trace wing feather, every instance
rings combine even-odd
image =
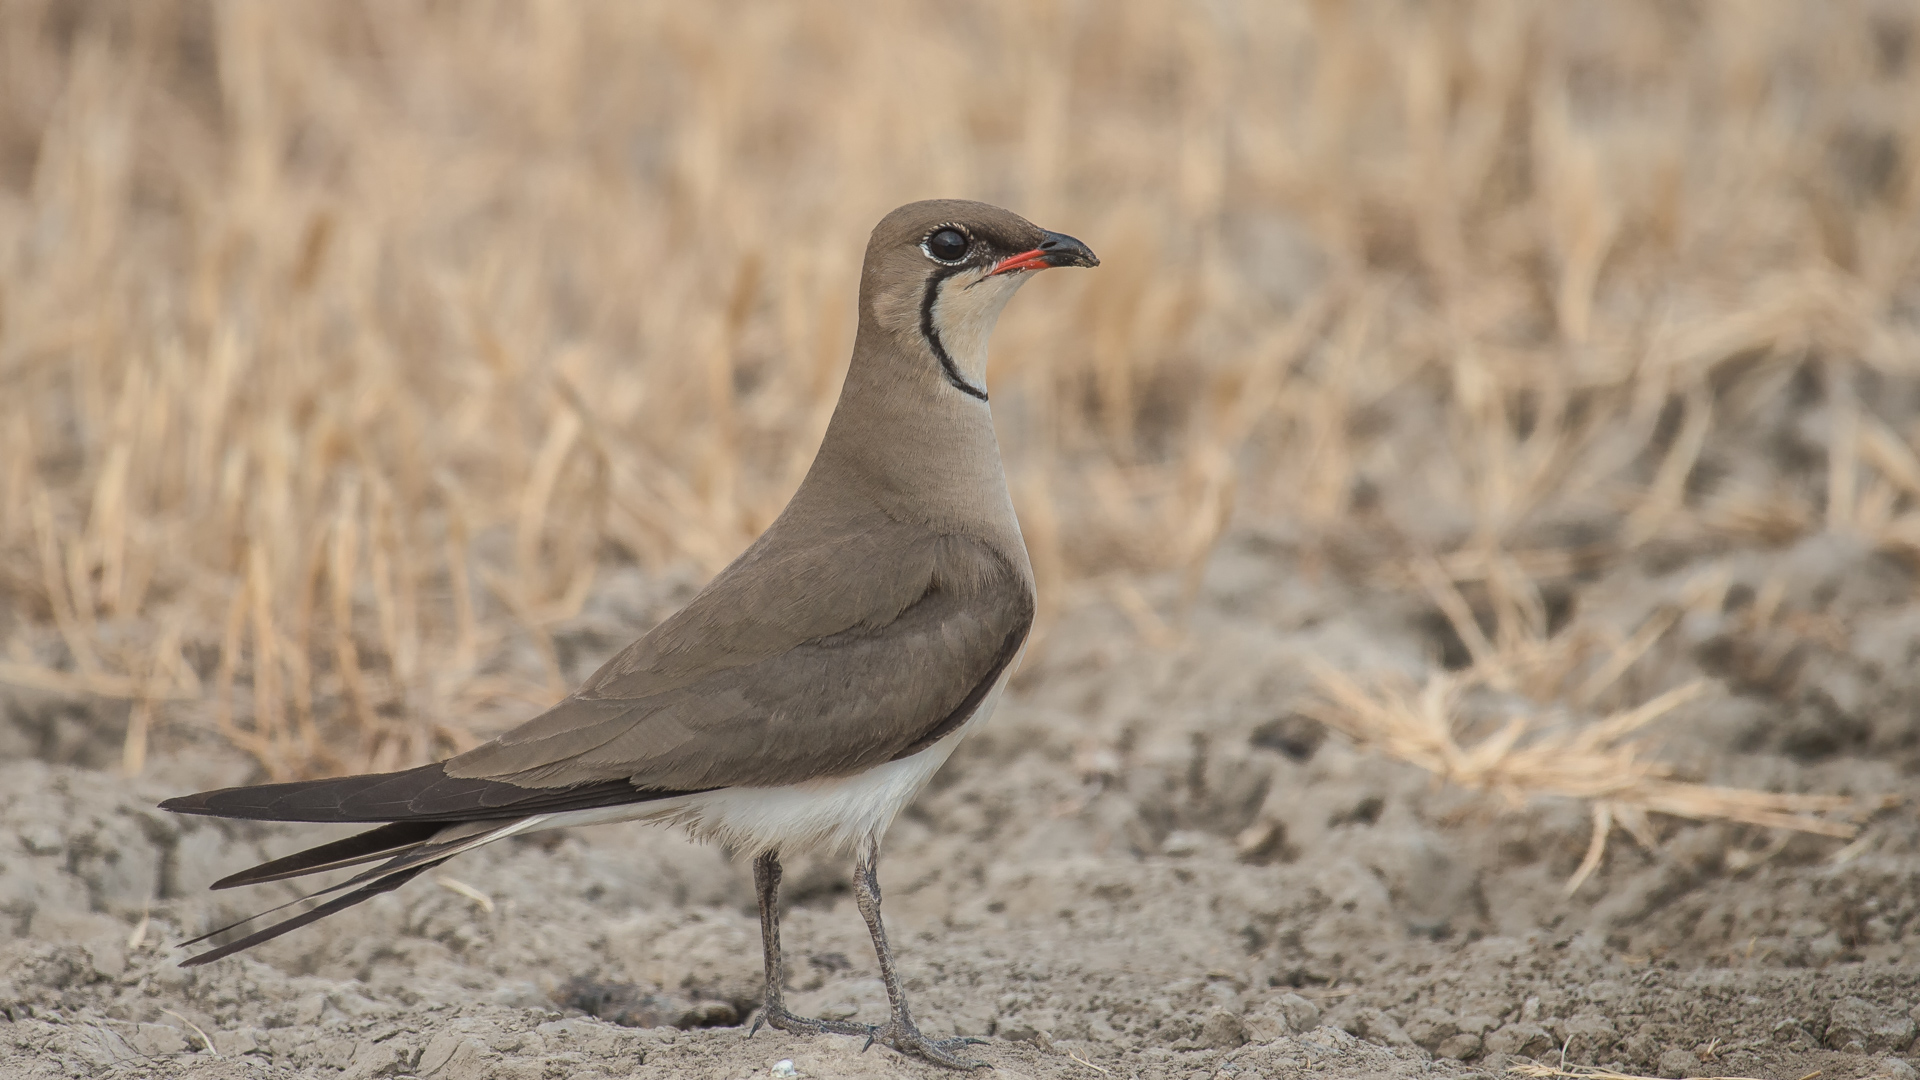
[[[746,585],[704,593],[674,618],[602,669],[578,693],[520,728],[445,763],[450,777],[491,779],[525,786],[565,788],[622,778],[641,788],[691,791],[730,786],[775,786],[856,772],[919,751],[966,720],[1016,656],[1032,623],[1034,608],[1030,582],[1023,570],[983,543],[957,536],[937,536],[888,564],[898,579],[879,589],[866,582],[859,604],[824,598],[812,608],[838,612],[829,629],[798,640],[775,640],[760,621],[770,609]],[[754,638],[755,646],[726,652],[708,640]],[[706,658],[696,672],[682,662],[691,654]],[[748,617],[757,623],[750,634],[736,627]],[[806,630],[820,631],[820,619],[810,617]]]
[[[313,874],[372,861],[427,842],[446,827],[442,822],[406,821],[393,823],[281,857],[220,879],[208,887],[213,891]]]
[[[257,820],[325,822],[448,822],[513,819],[533,814],[603,807],[656,800],[690,792],[642,789],[625,780],[616,779],[558,787],[539,787],[498,780],[447,777],[444,762],[404,771],[221,789],[166,800],[159,807],[173,812]]]

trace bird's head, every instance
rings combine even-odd
[[[1016,214],[990,204],[961,200],[931,200],[904,205],[886,216],[874,229],[866,254],[861,283],[862,318],[900,340],[913,343],[955,390],[985,401],[984,381],[988,339],[1004,304],[1033,271],[1059,266],[1097,266],[1098,260],[1087,246],[1073,237],[1039,228]]]

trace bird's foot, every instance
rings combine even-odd
[[[781,1004],[769,1004],[761,1009],[748,1032],[749,1038],[764,1025],[779,1030],[795,1034],[812,1035],[828,1033],[846,1035],[871,1035],[873,1029],[868,1025],[845,1021],[810,1018],[794,1015]]]
[[[935,1040],[922,1034],[910,1020],[897,1015],[886,1023],[868,1028],[868,1041],[863,1051],[878,1042],[906,1055],[914,1056],[945,1067],[963,1070],[992,1067],[989,1062],[960,1058],[953,1051],[968,1045],[984,1043],[988,1040],[970,1037],[959,1037]]]

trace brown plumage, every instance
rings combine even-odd
[[[529,829],[637,818],[682,824],[697,836],[727,842],[755,856],[770,975],[762,1021],[797,1031],[851,1030],[853,1026],[792,1017],[781,1004],[777,918],[778,852],[808,847],[850,848],[860,856],[856,885],[894,1001],[894,1019],[867,1034],[945,1065],[964,1064],[912,1026],[881,928],[874,865],[886,825],[945,759],[967,729],[986,719],[1024,644],[1034,613],[1033,577],[1002,471],[984,387],[987,337],[1002,305],[1031,269],[1098,264],[1085,246],[986,203],[935,201],[905,205],[882,220],[871,236],[861,279],[858,334],[845,385],[814,465],[777,521],[684,608],[615,656],[568,698],[504,735],[451,759],[405,772],[228,789],[168,800],[162,807],[179,812],[278,820],[388,822],[384,827],[238,873],[218,886],[266,881],[387,858],[386,862],[322,893],[358,888],[319,908],[187,961],[205,963],[381,892],[471,847]]]

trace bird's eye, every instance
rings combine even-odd
[[[965,256],[970,244],[965,234],[953,227],[943,227],[932,233],[926,240],[924,245],[927,253],[934,258],[943,262],[954,262]]]

